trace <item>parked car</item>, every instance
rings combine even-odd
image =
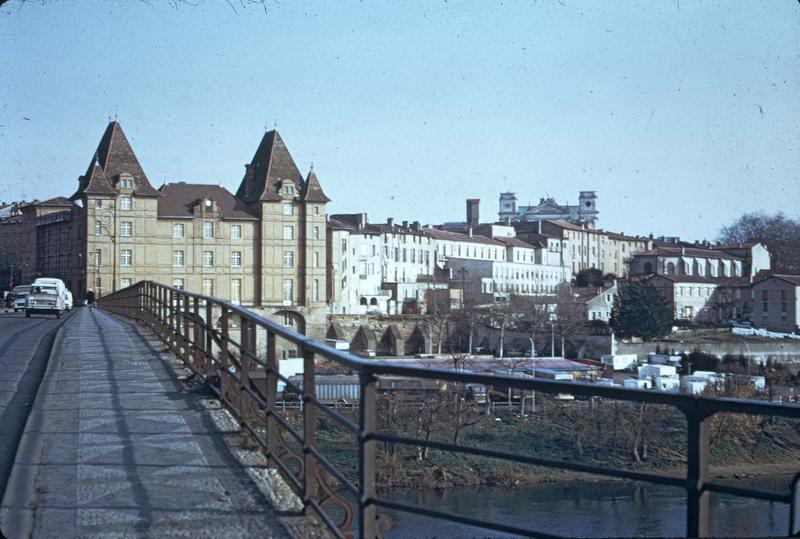
[[[31,291],[31,286],[27,285],[16,286],[13,290],[14,298],[14,312],[23,311],[25,310],[26,300]]]
[[[54,285],[32,285],[31,293],[26,297],[25,309],[26,317],[30,318],[32,314],[55,314],[57,319],[61,317],[65,309],[65,289],[60,289]]]

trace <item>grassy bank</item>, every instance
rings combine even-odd
[[[439,412],[439,417],[427,426],[425,409],[394,410],[393,416],[380,415],[379,428],[410,436],[453,443],[458,429],[459,444],[487,448],[543,458],[679,476],[685,474],[686,437],[685,422],[681,414],[673,409],[652,405],[642,406],[626,406],[604,403],[588,407],[553,405],[541,415],[522,417],[518,415],[490,416],[479,409],[469,411],[474,424],[459,427],[459,418]],[[382,488],[411,487],[434,488],[473,485],[518,486],[561,481],[608,481],[607,477],[545,467],[517,464],[492,458],[417,448],[413,446],[380,444],[379,449],[379,483]],[[800,472],[800,424],[783,420],[728,414],[710,419],[711,474],[719,477]],[[318,442],[324,454],[351,479],[356,477],[357,447],[353,435],[328,418],[319,418]]]

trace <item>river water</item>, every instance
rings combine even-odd
[[[460,488],[419,490],[411,489],[398,490],[384,496],[396,500],[419,505],[432,509],[446,510],[474,518],[486,519],[552,534],[574,537],[670,537],[685,536],[686,515],[684,490],[671,487],[637,483],[559,483],[520,488]],[[784,536],[788,533],[789,509],[787,505],[715,494],[711,493],[711,533],[717,537],[749,537]],[[501,537],[515,536],[405,513],[389,512],[395,522],[387,538]],[[786,493],[791,477],[773,477],[735,484]]]

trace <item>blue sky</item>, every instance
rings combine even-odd
[[[713,238],[721,226],[747,211],[760,210],[798,215],[800,185],[800,5],[795,1],[674,0],[601,2],[564,0],[516,2],[267,2],[267,12],[253,6],[235,13],[224,0],[205,0],[195,7],[158,1],[24,3],[12,0],[0,9],[0,93],[0,200],[70,195],[86,168],[109,118],[117,115],[153,185],[179,180],[221,184],[234,192],[266,128],[276,125],[304,174],[312,162],[331,203],[330,212],[367,212],[374,222],[390,217],[433,223],[463,219],[465,198],[481,198],[483,221],[496,218],[498,193],[515,190],[522,204],[550,195],[560,202],[576,203],[578,190],[597,190],[601,227],[626,233],[679,235],[691,239]]]

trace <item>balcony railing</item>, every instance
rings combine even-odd
[[[701,397],[578,383],[417,368],[366,360],[337,350],[291,330],[230,302],[144,281],[100,299],[101,308],[148,324],[218,396],[260,443],[269,467],[276,469],[302,500],[305,514],[318,516],[337,537],[380,537],[388,524],[377,512],[382,508],[422,515],[508,533],[534,537],[553,537],[545,532],[382,498],[377,486],[378,444],[401,444],[506,460],[517,463],[562,469],[634,481],[640,481],[682,488],[686,493],[686,537],[702,537],[710,534],[709,496],[712,492],[790,505],[789,535],[800,535],[800,472],[794,477],[790,492],[778,493],[711,482],[709,474],[709,418],[720,412],[800,419],[800,406],[737,399]],[[597,466],[574,461],[550,459],[498,450],[415,438],[378,430],[376,407],[378,381],[384,375],[589,397],[595,397],[675,407],[686,419],[687,464],[685,477],[679,477]],[[318,357],[347,368],[359,375],[358,420],[353,422],[334,407],[323,404],[314,389]],[[355,436],[358,448],[356,481],[321,452],[317,440],[317,418],[330,418]],[[304,367],[301,388],[279,373],[278,350],[281,341],[302,352]],[[300,415],[294,425],[278,399],[279,380],[302,397]]]

